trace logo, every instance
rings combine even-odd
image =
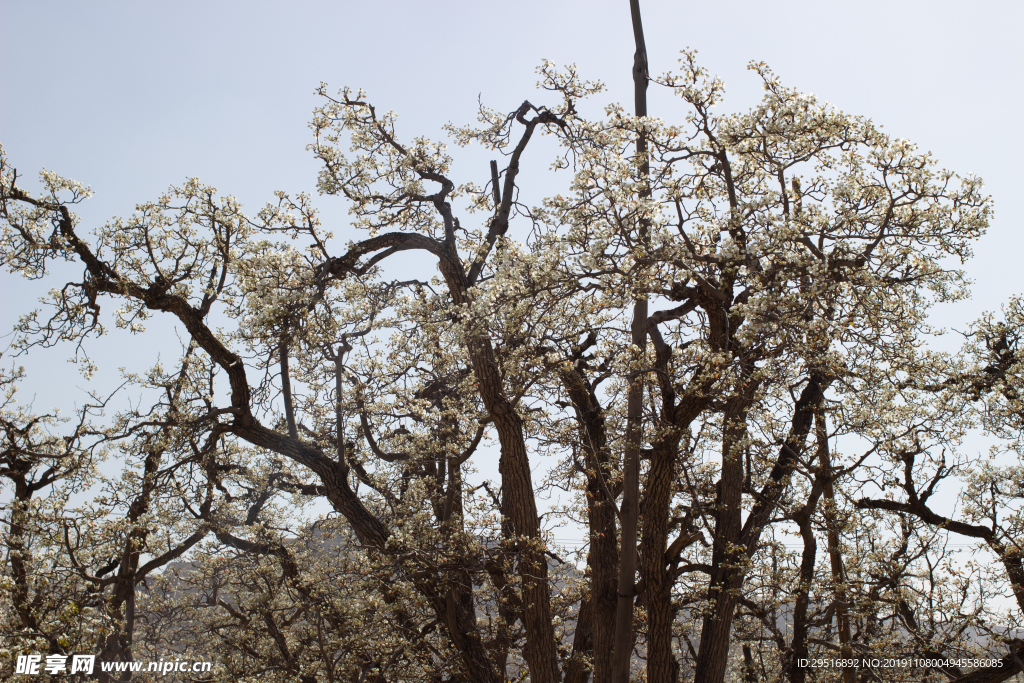
[[[70,656],[64,655],[45,655],[45,665],[43,655],[21,655],[17,656],[15,673],[22,674],[36,675],[42,672],[53,675],[60,673],[78,673],[93,674],[96,655],[85,655],[75,654]]]
[[[15,674],[39,675],[44,673],[49,675],[82,673],[88,675],[93,674],[96,663],[96,656],[79,654],[67,655],[35,655],[18,655],[16,662]],[[158,661],[123,661],[99,662],[99,669],[103,672],[148,672],[163,675],[180,672],[189,673],[205,673],[211,671],[212,662],[179,660],[167,661],[162,658]]]

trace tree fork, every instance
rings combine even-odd
[[[740,510],[743,476],[742,458],[732,452],[740,437],[738,430],[745,430],[745,413],[726,411],[727,432],[723,439],[722,493],[715,531],[712,579],[709,587],[714,606],[703,620],[695,683],[722,683],[727,669],[731,628],[740,591],[744,581],[744,569],[730,564],[751,558],[763,529],[785,491],[787,477],[791,474],[804,447],[813,422],[814,411],[823,399],[823,393],[829,382],[814,370],[795,404],[790,431],[755,505],[740,529]]]

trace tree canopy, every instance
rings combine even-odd
[[[211,680],[501,682],[516,677],[539,683],[916,680],[999,681],[1013,677],[1024,655],[1019,629],[1023,608],[1020,299],[974,323],[957,354],[930,349],[929,308],[969,294],[962,265],[988,224],[992,207],[979,178],[946,170],[910,142],[784,85],[763,62],[749,65],[765,87],[762,101],[747,112],[720,114],[724,86],[685,51],[675,72],[650,74],[638,2],[632,1],[635,101],[598,109],[603,84],[543,62],[537,99],[480,110],[477,123],[444,131],[456,147],[481,146],[496,158],[489,169],[457,170],[456,149],[399,127],[397,116],[359,90],[321,88],[311,123],[320,197],[282,192],[255,214],[194,178],[102,226],[83,225],[74,212],[89,187],[44,170],[38,192],[25,189],[15,161],[0,155],[1,260],[12,273],[53,283],[48,300],[18,322],[7,358],[58,345],[83,347],[115,326],[134,335],[125,354],[164,349],[147,373],[127,375],[117,397],[98,396],[69,419],[15,401],[21,371],[3,370],[4,571],[0,623],[10,667],[17,653],[95,653],[103,660],[131,660],[172,653],[215,660]],[[558,148],[551,174],[566,190],[530,205],[521,196],[525,157]],[[344,244],[318,216],[317,201],[346,202],[359,238]],[[904,660],[900,666],[808,668],[801,660]],[[648,88],[664,88],[681,101],[673,112],[648,111]],[[582,529],[576,562],[553,541],[556,528]],[[971,431],[985,431],[996,445],[987,460],[963,444]],[[167,340],[147,328],[167,319],[182,339],[168,360]],[[314,519],[300,512],[317,500],[332,511]],[[497,480],[478,476],[497,458]]]

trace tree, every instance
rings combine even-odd
[[[13,504],[6,541],[12,560],[24,556],[27,533],[49,550],[32,577],[68,561],[76,584],[110,615],[111,625],[82,639],[103,656],[131,658],[135,634],[185,653],[214,641],[225,680],[256,675],[284,680],[504,680],[521,672],[535,682],[626,682],[642,663],[647,681],[721,683],[742,652],[741,675],[799,681],[815,676],[799,660],[833,652],[846,658],[884,651],[940,658],[979,651],[970,638],[985,615],[967,604],[938,619],[952,600],[937,526],[981,539],[1000,555],[1014,589],[1019,588],[1019,528],[996,519],[1016,472],[991,468],[973,476],[966,513],[991,519],[992,526],[953,525],[926,505],[939,480],[969,470],[939,462],[938,450],[955,448],[984,401],[999,430],[1018,423],[1015,359],[1004,354],[1020,320],[978,329],[998,355],[985,367],[923,350],[929,305],[967,296],[960,261],[986,226],[990,209],[979,179],[942,170],[910,143],[782,85],[764,63],[750,65],[765,86],[764,100],[746,114],[715,115],[724,88],[686,52],[675,74],[650,75],[638,2],[633,1],[635,113],[610,105],[603,116],[583,116],[603,86],[545,62],[539,70],[548,106],[524,102],[509,113],[481,107],[479,125],[447,129],[458,145],[480,144],[504,157],[480,183],[460,183],[445,145],[400,135],[394,113],[381,113],[361,91],[322,89],[312,123],[321,195],[345,199],[364,238],[341,246],[321,223],[310,195],[282,193],[254,216],[194,178],[87,235],[70,209],[89,194],[84,186],[44,171],[41,194],[23,190],[7,157],[2,157],[3,264],[29,278],[53,278],[53,261],[76,263],[83,276],[54,289],[46,310],[22,318],[13,351],[99,338],[111,322],[145,341],[150,317],[170,318],[185,340],[178,373],[129,378],[153,407],[118,412],[111,424],[55,440],[63,479],[77,474],[92,448],[79,442],[85,433],[143,465],[127,498],[98,499],[95,512],[64,510],[53,473],[33,480],[57,500],[48,523],[30,531]],[[544,134],[560,147],[555,169],[571,176],[569,190],[530,207],[520,200],[524,160]],[[9,632],[25,646],[42,637],[53,651],[68,647],[39,624],[26,570],[14,567]],[[555,519],[585,525],[588,537],[584,576],[563,567],[544,528]],[[685,113],[675,126],[648,113],[646,91],[654,85],[679,94]],[[332,518],[306,527],[290,522],[289,507],[318,498],[330,503]],[[887,484],[898,464],[907,501],[874,499],[867,473]],[[430,264],[434,276],[405,278],[388,265],[405,251]],[[473,463],[489,457],[488,442],[499,452],[499,483],[474,480]],[[561,490],[558,506],[542,518],[537,492]],[[793,556],[778,541],[787,530],[798,533],[803,550]],[[153,574],[187,552],[191,565]],[[4,473],[16,481],[22,450]],[[940,676],[976,678],[945,666]]]
[[[8,523],[4,538],[10,561],[10,616],[3,625],[4,637],[55,655],[84,650],[98,650],[100,658],[131,660],[136,618],[136,586],[196,545],[208,532],[205,524],[180,515],[182,508],[209,511],[214,493],[194,485],[189,476],[196,460],[209,455],[210,447],[187,442],[190,435],[178,422],[188,416],[178,403],[186,381],[191,348],[184,355],[184,368],[176,375],[166,376],[157,368],[137,385],[164,391],[164,400],[157,399],[148,414],[126,411],[101,430],[91,423],[110,399],[85,405],[71,431],[61,436],[58,415],[35,415],[14,400],[22,372],[3,378],[7,396],[0,417],[5,436],[1,474],[12,486]],[[102,476],[99,469],[113,451],[123,458],[125,469],[118,480]],[[90,505],[72,511],[69,502],[77,491],[92,488],[98,493]]]

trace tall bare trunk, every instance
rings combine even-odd
[[[612,683],[627,683],[634,637],[633,617],[636,571],[640,468],[639,463],[642,437],[643,377],[638,373],[630,380],[627,401],[626,445],[623,464],[624,484],[620,515],[621,526],[618,586],[612,668]],[[648,64],[639,4],[639,0],[630,0],[631,17],[636,48],[632,72],[634,84],[635,114],[639,117],[647,115]],[[646,346],[648,310],[648,300],[646,294],[635,295],[631,334],[637,366],[642,364]],[[642,131],[637,137],[636,149],[641,185],[640,198],[649,198],[652,192],[647,182],[650,170],[647,154],[647,137]],[[649,220],[640,217],[638,243],[646,245],[649,240]]]

